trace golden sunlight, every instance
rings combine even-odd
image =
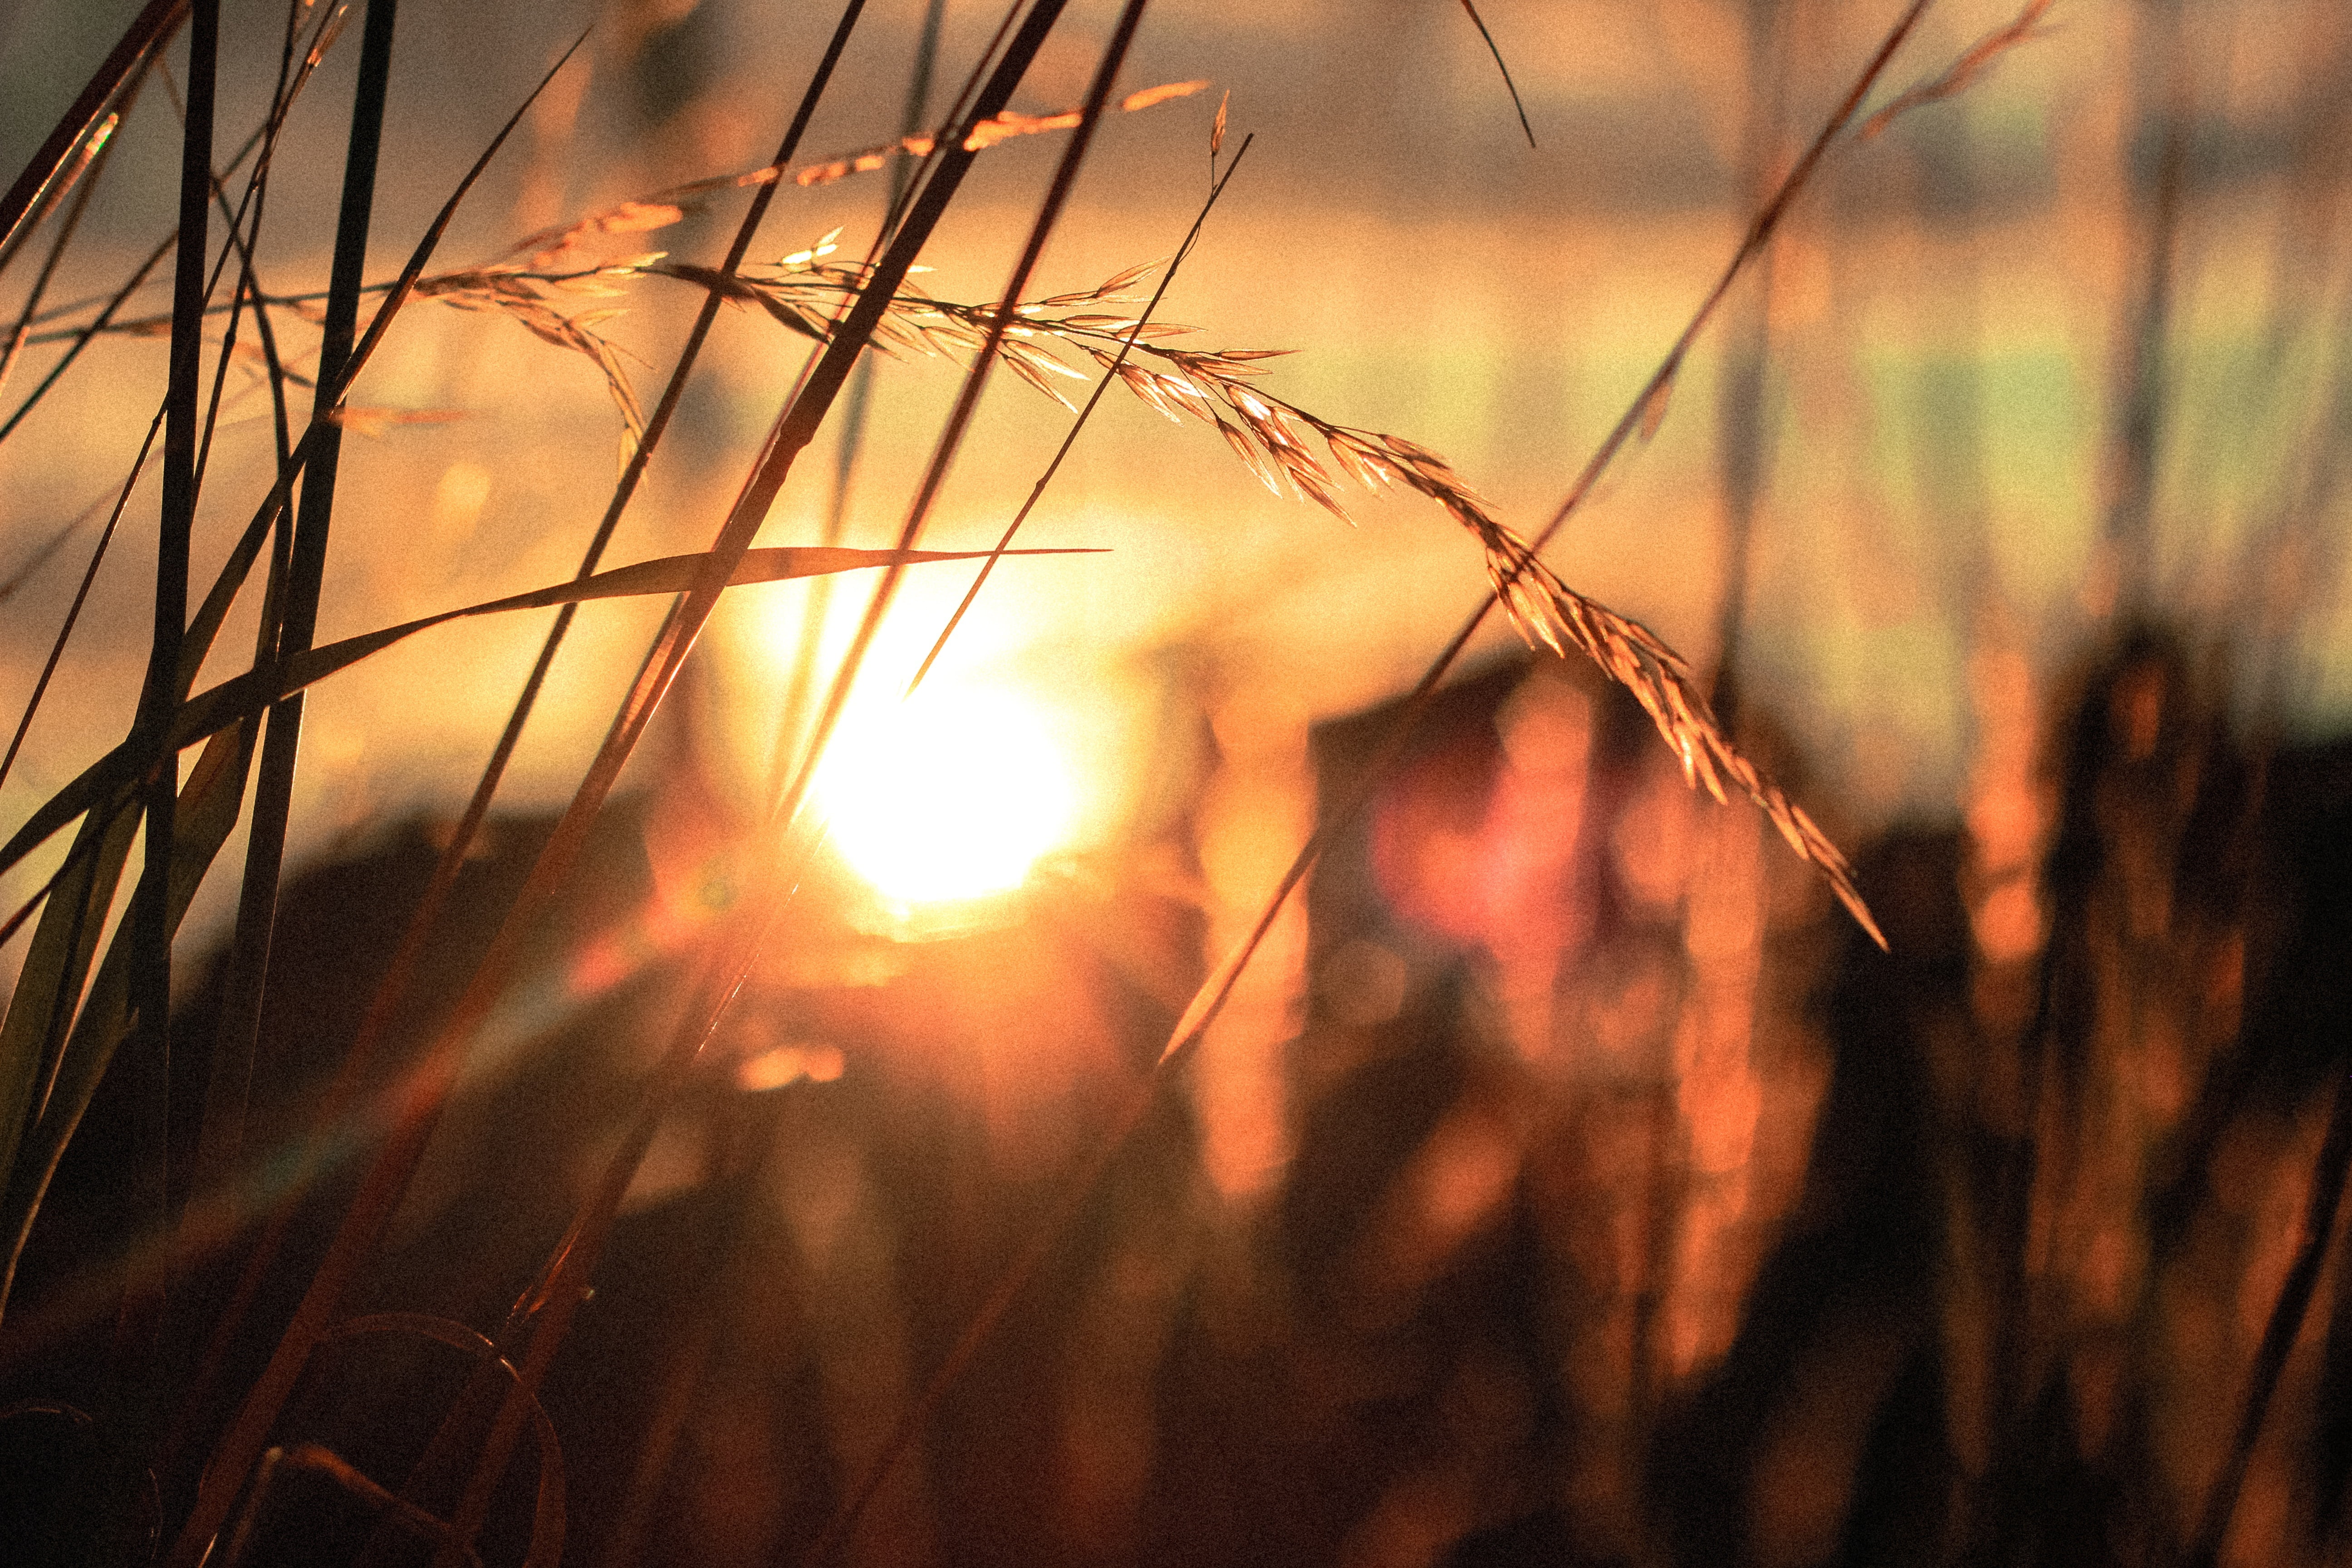
[[[835,847],[855,872],[886,900],[906,905],[954,902],[1007,891],[1020,885],[1038,858],[1070,841],[1079,823],[1079,791],[1068,756],[1038,703],[1006,688],[926,688],[903,703],[877,706],[845,720],[819,772],[814,789]]]

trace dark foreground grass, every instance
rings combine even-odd
[[[950,110],[872,153],[810,162],[802,143],[866,10],[843,7],[772,157],[760,170],[670,186],[449,268],[436,254],[529,100],[458,182],[394,279],[365,272],[396,52],[393,0],[363,0],[344,173],[323,294],[264,289],[269,172],[346,8],[290,4],[249,62],[250,19],[215,1],[148,6],[0,206],[11,277],[40,255],[6,353],[48,355],[0,437],[7,440],[89,343],[121,330],[169,329],[159,429],[163,496],[144,679],[128,733],[10,830],[0,868],[47,867],[0,1041],[8,1507],[58,1561],[2318,1562],[2338,1547],[2352,1442],[2332,1418],[2352,1360],[2333,1228],[2352,1150],[2329,874],[2345,843],[2340,756],[2253,744],[2153,621],[2115,632],[2051,728],[2047,848],[1999,861],[1940,827],[1896,833],[1852,862],[1759,762],[1778,749],[1643,624],[1578,593],[1542,556],[1626,454],[1648,442],[1706,331],[1831,163],[1899,113],[1949,99],[2044,21],[2043,3],[1987,33],[1943,70],[1890,94],[1885,82],[1927,1],[1888,24],[1546,525],[1524,538],[1437,452],[1269,390],[1274,354],[1181,346],[1142,269],[1039,298],[1034,279],[1100,125],[1198,89],[1118,90],[1144,0],[1101,24],[1083,100],[1066,114],[1011,108],[1048,40],[1072,26],[1059,0],[1012,5]],[[806,805],[827,745],[906,573],[1013,551],[1017,514],[992,552],[920,546],[999,366],[1057,398],[1097,372],[1177,422],[1206,425],[1276,493],[1343,514],[1346,485],[1432,500],[1471,537],[1492,593],[1403,698],[1318,738],[1316,827],[1213,964],[1196,900],[1165,878],[1045,879],[998,930],[900,953],[858,931]],[[586,357],[610,385],[627,432],[622,472],[572,581],[320,644],[341,441],[382,415],[351,390],[384,337],[423,302],[476,309]],[[289,876],[306,694],[409,637],[472,616],[556,609],[480,782],[455,824],[394,832],[336,868]],[[729,589],[871,569],[878,574],[811,720],[789,720],[772,799],[719,804],[685,745],[640,756],[693,676],[698,642]],[[1311,995],[1291,1068],[1296,1158],[1249,1224],[1221,1229],[1202,1183],[1201,1130],[1181,1090],[1293,896],[1305,892]],[[720,309],[761,311],[809,357],[704,550],[609,569],[603,557],[657,460]],[[962,378],[893,545],[752,547],[865,356],[886,351],[956,362]],[[497,797],[582,603],[661,595],[670,605],[568,804],[542,821],[503,817]],[[180,121],[176,231],[97,301],[44,311],[133,99]],[[995,298],[956,301],[909,285],[976,161],[1003,142],[1055,135],[1055,165]],[[270,396],[277,473],[213,584],[195,595],[189,545],[231,360],[249,326]],[[2179,191],[2160,184],[2117,437],[2129,548],[2156,473],[2156,407]],[[863,260],[835,260],[829,241],[768,268],[746,261],[786,185],[897,167],[901,179]],[[580,294],[687,287],[699,306],[650,411]],[[198,1005],[173,1017],[178,928],[242,819],[248,820],[237,920]],[[693,204],[750,192],[710,263],[596,248],[680,223]],[[213,120],[224,72],[269,76],[269,110],[224,167]],[[1542,659],[1460,679],[1455,667],[1497,605]],[[1547,868],[1549,892],[1464,889],[1459,846]],[[237,673],[199,681],[239,598],[257,603],[255,646]],[[1212,206],[1250,143],[1211,131]],[[170,256],[171,312],[125,313]],[[518,1054],[509,1014],[566,991]],[[1156,851],[1198,866],[1180,808]],[[1781,1191],[1764,1193],[1762,1131],[1779,1128]],[[897,968],[877,987],[840,978],[859,964]]]

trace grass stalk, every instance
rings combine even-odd
[[[0,426],[0,441],[4,441],[23,423],[79,357],[84,348],[107,330],[120,308],[146,280],[156,266],[177,247],[177,232],[164,237],[134,269],[130,278],[109,300],[93,321],[75,333],[68,348]]]
[[[135,77],[124,91],[122,106],[90,132],[77,167],[68,173],[74,183],[70,200],[16,322],[0,350],[0,388],[4,388],[57,270],[78,231],[115,146],[114,132],[133,105],[143,77]]]
[[[1198,239],[1203,225],[1255,138],[1245,137],[1211,191],[1133,326],[1123,333],[1122,345],[1075,416],[1051,459],[983,562],[978,573],[908,681],[905,695],[911,696],[926,678],[1002,558],[1051,483],[1107,391],[1118,381],[1119,369],[1126,364],[1143,328],[1151,321],[1171,284]]]
[[[218,0],[195,0],[190,10],[187,109],[183,146],[173,330],[165,412],[160,524],[150,658],[135,730],[157,737],[169,728],[185,630],[191,539],[197,496],[200,440],[199,409],[219,23]],[[139,1106],[134,1150],[135,1228],[161,1234],[167,1224],[172,927],[169,907],[179,788],[175,754],[164,752],[144,783],[143,865],[125,922],[131,935],[129,995],[133,1022],[131,1054]],[[133,1268],[117,1330],[111,1375],[119,1401],[144,1405],[152,1376],[163,1307],[163,1278],[154,1270]]]
[[[25,399],[0,426],[0,440],[4,440],[16,429],[71,367],[89,342],[116,326],[114,317],[131,296],[144,285],[151,272],[177,247],[177,230],[164,236],[120,287],[103,299],[98,315],[84,327],[61,333],[37,333],[26,340],[34,344],[64,340],[68,346]],[[335,8],[324,7],[310,47],[289,89],[278,96],[277,107],[270,120],[250,133],[226,172],[232,173],[259,148],[272,147],[294,100],[335,39]],[[83,301],[59,308],[56,313],[71,314],[92,301]],[[207,304],[207,313],[228,307]]]
[[[1547,525],[1530,544],[1514,574],[1526,571],[1581,509],[1602,477],[1670,388],[1689,349],[1715,314],[1734,281],[1763,251],[1795,197],[1804,189],[1832,144],[1847,129],[1884,70],[1926,10],[1927,0],[1910,0],[1827,122],[1759,211],[1731,258],[1659,365],[1587,462]],[[1282,905],[1310,871],[1330,837],[1354,821],[1395,762],[1438,687],[1509,589],[1507,582],[1487,596],[1430,665],[1402,705],[1396,724],[1338,811],[1328,815],[1286,871],[1252,929],[1196,994],[1162,1051],[1163,1067],[1189,1053],[1221,1013],[1242,973],[1277,918]]]
[[[2352,1072],[2339,1079],[2324,1141],[2314,1165],[2297,1251],[2273,1304],[2251,1368],[2232,1441],[2208,1493],[2196,1533],[2185,1559],[2186,1568],[2212,1568],[2218,1562],[2269,1406],[2294,1346],[2325,1263],[2348,1174],[2352,1174]]]
[[[257,1037],[299,744],[304,695],[298,691],[272,708],[266,721],[237,915],[226,970],[200,1146],[205,1173],[222,1175],[235,1161]],[[332,413],[353,344],[385,112],[397,0],[368,0],[316,383],[313,420],[323,421]],[[263,617],[261,654],[271,662],[307,652],[314,641],[343,431],[329,421],[310,458],[295,519],[278,616]]]
[[[0,784],[5,784],[78,621],[131,495],[144,468],[163,420],[163,410],[160,405],[95,545],[61,626],[54,640],[5,753],[0,755]]]
[[[187,13],[189,0],[150,0],[6,192],[0,195],[0,258],[12,254],[23,228],[27,227],[87,137],[100,122],[113,101],[144,62],[168,37]]]

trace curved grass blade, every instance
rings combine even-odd
[[[328,419],[314,418],[228,556],[204,602],[187,626],[176,674],[176,692],[184,697],[273,525],[286,506],[294,483],[326,431],[335,428]],[[461,181],[423,237],[352,355],[336,402],[372,355],[455,215],[456,210],[537,96],[580,47],[576,39],[506,123]],[[47,806],[35,816],[49,822],[26,847],[42,840],[79,813],[79,806],[61,818],[49,817]],[[23,858],[0,850],[0,871]]]
[[[1529,147],[1533,149],[1537,145],[1522,100],[1496,43],[1472,0],[1461,0],[1462,5],[1486,45],[1502,76]]]
[[[351,1209],[257,1384],[249,1393],[215,1453],[207,1480],[169,1559],[172,1568],[194,1568],[226,1518],[229,1506],[259,1454],[271,1425],[353,1273],[374,1247],[434,1127],[471,1036],[505,985],[526,931],[562,884],[617,776],[770,509],[798,454],[809,445],[886,304],[959,187],[972,153],[946,153],[877,271],[878,295],[862,300],[781,416],[692,589],[673,611],[595,758],[502,925],[411,1083],[398,1122],[364,1178]],[[1064,0],[1040,0],[982,98],[987,112],[1003,106],[1059,13]],[[794,121],[797,134],[839,55],[839,38],[862,8],[862,0],[849,0],[843,26]]]
[[[572,605],[601,599],[673,595],[688,591],[699,581],[712,556],[707,552],[661,558],[420,618],[314,648],[266,669],[250,670],[197,694],[179,708],[169,732],[172,750],[194,743],[422,631],[467,617]],[[906,551],[837,547],[766,547],[744,552],[726,585],[740,586],[876,568],[986,559],[989,551]],[[98,760],[41,805],[0,851],[0,872],[13,868],[38,845],[96,805],[108,785],[130,776],[143,755],[128,742]],[[1013,555],[1054,555],[1102,552],[1079,547],[1006,551]]]
[[[561,1561],[565,1527],[566,1487],[558,1434],[551,1419],[533,1392],[521,1388],[520,1396],[527,1401],[540,1458],[533,1508],[533,1529],[521,1568],[554,1568]],[[509,1384],[520,1387],[520,1373],[499,1354],[496,1342],[469,1326],[446,1318],[415,1312],[395,1311],[369,1314],[346,1321],[326,1336],[331,1342],[388,1334],[409,1335],[439,1343],[464,1353],[498,1374]],[[378,1487],[380,1506],[414,1507]],[[448,1529],[432,1515],[423,1515],[445,1539]]]
[[[194,620],[187,624],[167,678],[172,683],[170,689],[175,699],[187,691],[268,532],[286,505],[293,482],[324,432],[333,427],[324,420],[314,419],[289,460],[281,467],[278,478],[240,540]],[[406,266],[371,320],[366,332],[352,353],[341,387],[337,388],[337,402],[377,346],[419,277],[463,200],[555,71],[561,69],[585,37],[585,33],[562,55],[521,105],[514,112],[467,173],[412,253]],[[169,731],[140,733],[134,726],[134,739],[112,755],[122,758],[158,750]],[[85,773],[80,783],[129,787],[129,782],[144,774],[142,768],[121,766],[104,778],[93,779],[93,773]],[[163,926],[175,928],[179,915],[172,911],[172,894],[167,889],[165,896],[154,901],[163,907]],[[324,47],[323,34],[306,62],[306,69],[316,62]],[[37,837],[45,838],[79,811],[51,823]],[[21,1145],[19,1163],[10,1173],[11,1192],[17,1178],[24,1175]],[[209,197],[211,172],[208,155],[201,174]],[[177,877],[184,857],[173,855],[171,876]],[[7,426],[0,428],[3,436],[26,410],[22,407]],[[84,800],[87,805],[100,798],[100,791],[93,789]],[[126,297],[135,282],[116,294],[115,302]],[[152,933],[157,919],[152,910],[147,919]],[[235,802],[230,803],[228,822],[235,822]],[[199,215],[206,211],[200,203],[192,209]],[[204,855],[204,865],[209,866],[212,850]],[[179,243],[176,234],[164,248]],[[104,1054],[111,1057],[111,1043]],[[5,1306],[5,1296],[0,1294],[0,1306]],[[47,1175],[38,1178],[45,1186]],[[24,1222],[29,1225],[29,1209]]]

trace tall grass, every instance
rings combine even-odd
[[[26,278],[0,375],[23,387],[0,441],[59,437],[34,420],[118,339],[168,336],[154,410],[0,771],[22,754],[46,794],[8,827],[28,934],[0,1038],[1,1432],[68,1435],[14,1505],[53,1527],[57,1560],[199,1563],[978,1555],[1339,1561],[2172,1561],[2301,1551],[2339,1534],[2351,1448],[2310,1391],[2338,1383],[2351,1342],[2331,1235],[2352,1148],[2339,1058],[2295,980],[2340,947],[2320,879],[2284,871],[2300,836],[2333,853],[2343,763],[2240,742],[2170,632],[2150,626],[2184,234],[2194,192],[2176,12],[2153,8],[2155,149],[2102,498],[2123,629],[2095,661],[2047,748],[2055,755],[2045,833],[2024,744],[1990,741],[1979,805],[2027,825],[1896,834],[1850,862],[1817,819],[1748,652],[1783,339],[1768,263],[1900,116],[1947,112],[2053,25],[2044,0],[1929,58],[1923,0],[1867,39],[1841,18],[1839,87],[1783,149],[1784,85],[1797,65],[1786,26],[1749,11],[1743,42],[1745,186],[1754,209],[1540,528],[1527,531],[1424,443],[1297,391],[1276,350],[1195,340],[1162,317],[1230,184],[1247,186],[1249,109],[1199,79],[1136,88],[1145,1],[1066,16],[1063,0],[1020,0],[960,58],[937,6],[896,139],[838,156],[805,146],[872,21],[847,0],[754,168],[658,177],[468,262],[442,256],[530,118],[607,44],[571,44],[458,176],[394,276],[376,274],[386,187],[449,174],[386,160],[404,115],[394,0],[224,16],[216,0],[149,5],[0,201],[0,266]],[[838,946],[854,900],[812,801],[916,574],[974,565],[911,687],[951,657],[995,576],[1071,551],[1013,544],[1112,391],[1205,435],[1280,500],[1434,503],[1490,590],[1402,693],[1354,727],[1325,728],[1314,823],[1286,863],[1260,854],[1213,955],[1195,921],[1118,935],[1165,884],[1206,903],[1201,793],[1171,764],[1173,868],[1032,894],[1017,933],[894,952],[887,998],[775,977]],[[430,307],[530,334],[609,394],[622,439],[615,481],[570,580],[419,616],[337,599],[346,440],[446,412],[355,400],[378,351]],[[321,981],[291,962],[322,908],[296,867],[311,689],[423,637],[462,664],[465,626],[555,611],[463,809],[350,921],[349,1032],[284,1076]],[[1711,662],[1576,587],[1557,551],[1619,469],[1654,445],[1720,316],[1759,288],[1720,389],[1725,543]],[[1187,1089],[1295,897],[1317,987],[1292,1049],[1300,1098],[1292,1165],[1257,1231],[1204,1224]],[[813,593],[771,782],[724,804],[692,757],[657,755],[722,607],[752,584],[874,573],[845,643]],[[698,549],[608,566],[640,497],[693,429],[712,337],[732,310],[804,356]],[[1043,283],[1105,127],[1181,123],[1207,142],[1209,190],[1166,261],[1095,285]],[[84,605],[160,435],[162,496],[143,671],[112,746],[41,740],[52,672],[74,671]],[[583,605],[667,599],[557,809],[515,829],[499,809]],[[880,356],[961,372],[882,548],[849,548],[840,530]],[[951,475],[1010,461],[978,443],[999,367],[1068,416],[992,546],[927,547]],[[173,235],[81,300],[49,297],[120,178],[125,126],[168,113],[180,149]],[[324,289],[281,274],[312,83],[352,65]],[[920,269],[971,195],[1051,158],[977,300]],[[773,203],[894,170],[872,232],[752,260]],[[828,422],[844,422],[833,518],[817,542],[755,543]],[[648,411],[609,305],[695,296]],[[233,374],[267,392],[269,472],[251,496],[218,461]],[[183,928],[242,845],[226,948],[193,1011]],[[902,1060],[980,1037],[984,1136]],[[630,1205],[683,1137],[703,1141],[682,1229],[653,1235]],[[599,1000],[568,1042],[520,1067],[504,1044],[557,989]],[[1028,1032],[1112,1062],[1093,1080],[1003,1067]],[[1465,11],[1532,147],[1510,21]],[[1458,677],[1499,609],[1534,673]],[[611,911],[614,834],[649,847],[650,902]],[[623,253],[744,208],[712,259]],[[611,8],[614,49],[674,37],[691,9]],[[1037,74],[1086,38],[1070,107],[1034,114]],[[1126,1500],[1130,1532],[1087,1535],[1087,1489]],[[245,519],[208,585],[198,519]],[[1025,1121],[1053,1093],[1085,1102],[1050,1136]],[[2242,1193],[2301,1217],[2283,1251]],[[938,1255],[856,1262],[886,1232]],[[1067,1409],[1042,1414],[1039,1368],[1068,1380]],[[220,105],[259,98],[240,149]],[[934,52],[950,64],[949,108],[929,102]]]

